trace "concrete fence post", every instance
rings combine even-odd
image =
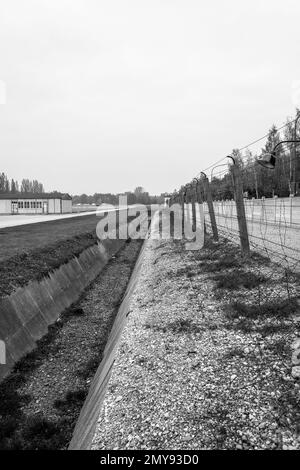
[[[293,201],[294,195],[292,194],[290,194],[290,226],[292,226],[293,212]]]
[[[182,238],[184,235],[184,227],[185,211],[185,198],[186,192],[184,189],[181,193],[181,201],[182,217]]]
[[[201,181],[198,179],[196,187],[196,200],[199,205],[202,205],[203,213],[202,211],[204,219],[203,222],[204,233],[206,234],[207,232],[205,220],[204,211],[204,203],[203,186],[201,189]],[[201,218],[201,209],[199,214],[200,218]],[[202,223],[201,219],[200,219],[199,223]]]
[[[247,225],[245,209],[243,193],[243,187],[241,175],[238,165],[234,164],[232,167],[233,180],[234,184],[234,189],[236,209],[238,222],[240,241],[242,253],[243,255],[248,256],[250,253],[250,247],[249,242]]]
[[[278,196],[276,195],[274,195],[274,223],[278,222],[277,221],[277,202]]]
[[[218,232],[215,215],[213,201],[210,186],[209,181],[207,177],[205,177],[203,181],[204,181],[204,186],[206,193],[207,202],[209,213],[211,224],[213,235],[214,240],[217,241],[219,240]]]
[[[190,185],[187,186],[186,195],[186,216],[187,224],[189,225],[191,222],[191,209],[192,193]]]
[[[196,213],[197,192],[197,181],[194,180],[192,184],[192,192],[191,196],[192,208],[192,225],[193,231],[195,231],[197,226]]]

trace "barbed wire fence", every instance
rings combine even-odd
[[[274,375],[271,380],[276,384],[269,408],[275,420],[281,428],[294,428],[295,432],[300,432],[300,399],[298,391],[294,386],[294,379],[300,379],[300,291],[299,287],[300,275],[300,197],[278,197],[274,193],[272,197],[249,197],[244,190],[244,183],[251,174],[255,180],[257,160],[251,165],[244,165],[245,157],[235,159],[231,157],[217,162],[204,172],[200,172],[193,180],[171,196],[170,205],[174,203],[180,204],[185,218],[191,221],[194,228],[200,223],[201,205],[203,209],[205,232],[211,237],[219,258],[219,264],[215,262],[214,250],[212,250],[209,269],[217,283],[219,297],[223,299],[228,320],[232,321],[233,327],[251,336],[256,349],[259,353],[262,369],[258,369],[256,382],[258,397],[260,393],[262,381],[267,380],[263,371],[264,364],[274,361]],[[292,409],[294,418],[292,423],[286,421],[287,409]],[[280,361],[280,368],[274,359],[275,355]],[[291,166],[294,158],[300,158],[296,156],[289,158]],[[223,244],[224,240],[231,243]]]

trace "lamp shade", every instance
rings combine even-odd
[[[260,165],[268,169],[273,169],[275,168],[276,160],[274,153],[266,153],[261,156],[260,159],[257,160]]]

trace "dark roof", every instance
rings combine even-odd
[[[55,199],[72,200],[72,198],[69,194],[55,193],[28,193],[22,192],[20,193],[0,193],[0,199],[10,200],[11,199]]]

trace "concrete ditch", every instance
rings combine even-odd
[[[69,446],[69,450],[89,450],[94,436],[100,409],[104,400],[115,358],[122,332],[128,316],[130,312],[130,304],[131,296],[136,286],[143,261],[143,255],[146,244],[145,240],[140,252],[125,293],[124,297],[117,314],[104,351],[102,360],[93,379],[86,399],[82,408],[74,430],[72,439]]]
[[[124,245],[127,240],[112,240],[108,239],[85,250],[77,257],[52,272],[39,282],[33,281],[23,288],[18,288],[13,294],[0,300],[0,324],[1,340],[5,343],[6,357],[6,363],[0,365],[0,382],[8,375],[17,361],[35,348],[37,341],[43,337],[48,331],[48,326],[55,322],[63,311],[77,301],[83,291],[96,277],[107,263]]]

